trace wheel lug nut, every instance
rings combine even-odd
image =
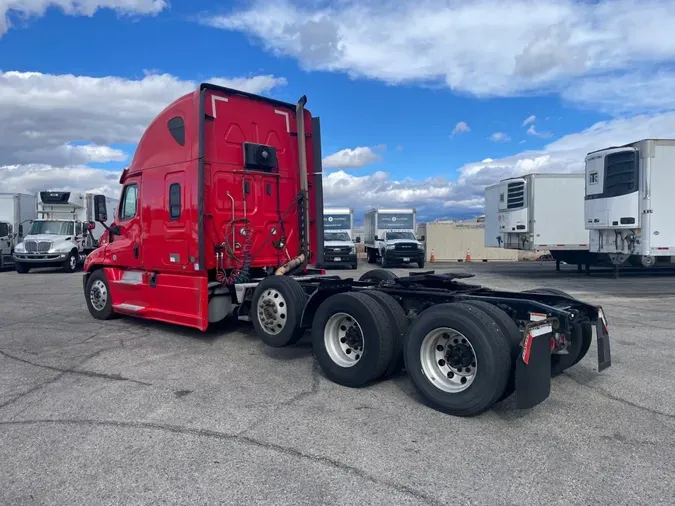
[[[445,348],[441,345],[438,345],[437,347],[437,351],[442,352],[444,349]]]
[[[441,359],[438,361],[438,365],[442,367],[445,366],[446,363],[445,360]]]
[[[450,370],[447,374],[447,376],[450,380],[451,379],[454,377],[454,373],[451,371]]]

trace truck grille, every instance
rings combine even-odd
[[[413,243],[399,243],[394,245],[396,246],[394,247],[395,251],[415,251],[418,249],[417,244]]]
[[[339,246],[341,247],[336,246],[326,247],[326,252],[327,252],[332,255],[333,254],[338,254],[347,255],[351,252],[351,247],[345,246]]]
[[[508,184],[507,189],[507,209],[518,209],[524,206],[524,200],[525,182],[513,182]]]
[[[42,241],[27,240],[25,243],[25,251],[32,253],[46,253],[51,249],[52,245],[52,241]]]

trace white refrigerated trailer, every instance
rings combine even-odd
[[[590,251],[608,255],[616,271],[622,266],[648,267],[675,263],[675,200],[672,195],[675,184],[675,139],[644,139],[626,145],[611,147],[589,153],[585,160],[585,226],[590,234]]]
[[[583,173],[533,173],[518,177],[506,179],[485,188],[485,243],[487,247],[499,247],[510,249],[532,251],[548,250],[556,262],[557,270],[562,262],[577,264],[580,271],[582,265],[590,266],[600,260],[598,256],[589,252],[589,235],[584,225],[584,203],[585,179]]]

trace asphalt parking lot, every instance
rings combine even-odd
[[[518,504],[672,504],[675,488],[675,275],[629,274],[617,280],[603,273],[587,277],[567,265],[557,274],[553,263],[427,265],[438,270],[472,270],[477,276],[469,281],[513,291],[550,285],[603,306],[609,318],[613,366],[598,375],[595,342],[585,359],[553,382],[550,399],[530,411],[515,410],[512,397],[478,418],[461,419],[435,412],[418,401],[405,375],[357,391],[329,383],[316,368],[307,342],[288,349],[269,349],[257,340],[248,324],[228,324],[202,333],[177,327],[129,319],[99,322],[89,317],[82,294],[81,275],[33,271],[29,274],[0,273],[0,504],[311,504]],[[359,272],[372,267],[362,261]]]

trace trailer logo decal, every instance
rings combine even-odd
[[[597,171],[593,171],[589,173],[589,177],[588,184],[591,185],[598,184],[599,180],[599,175]]]

